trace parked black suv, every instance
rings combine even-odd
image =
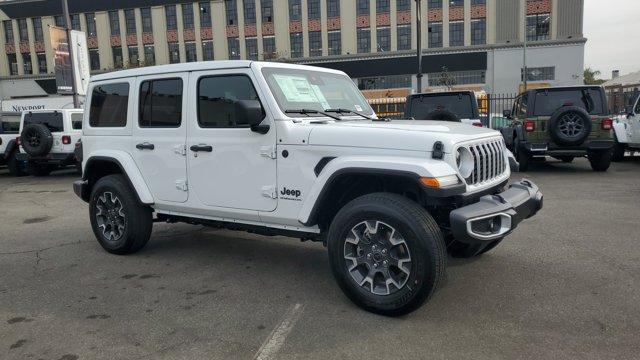
[[[470,91],[452,91],[450,92],[444,92],[413,94],[408,96],[405,108],[405,118],[419,120],[435,120],[461,122],[480,127],[483,127],[480,119],[477,100],[474,92]]]

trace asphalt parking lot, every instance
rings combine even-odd
[[[640,352],[640,251],[640,158],[612,165],[608,173],[593,173],[584,158],[567,165],[553,160],[535,164],[525,176],[535,181],[545,194],[545,208],[536,217],[520,225],[519,229],[495,250],[475,260],[449,259],[447,280],[431,301],[414,313],[401,318],[386,318],[362,311],[347,300],[332,279],[323,245],[278,237],[265,237],[180,224],[157,224],[148,246],[136,255],[118,256],[105,253],[95,240],[89,225],[87,206],[74,195],[70,185],[76,174],[60,172],[45,178],[13,178],[0,169],[0,359],[252,359],[261,351],[275,359],[497,359],[501,358],[588,359],[637,359]],[[268,340],[276,338],[282,346],[272,348]]]

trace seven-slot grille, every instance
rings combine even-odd
[[[471,153],[473,157],[475,165],[472,174],[465,180],[468,185],[476,185],[485,182],[490,181],[504,173],[506,168],[506,164],[504,158],[504,144],[502,139],[468,145],[466,147]]]

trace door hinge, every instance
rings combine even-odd
[[[186,156],[187,153],[186,144],[182,144],[174,147],[174,153],[184,156]]]
[[[263,146],[260,149],[260,155],[271,159],[276,159],[277,155],[275,147],[269,146]]]
[[[188,185],[187,180],[182,179],[180,180],[176,180],[175,183],[177,189],[184,191],[188,191]]]
[[[275,186],[263,186],[262,189],[262,193],[264,197],[275,199],[277,198],[277,192]]]

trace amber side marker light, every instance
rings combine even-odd
[[[460,179],[455,175],[447,175],[449,176],[435,177],[420,177],[420,181],[424,186],[432,188],[441,188],[449,186],[458,184]]]

